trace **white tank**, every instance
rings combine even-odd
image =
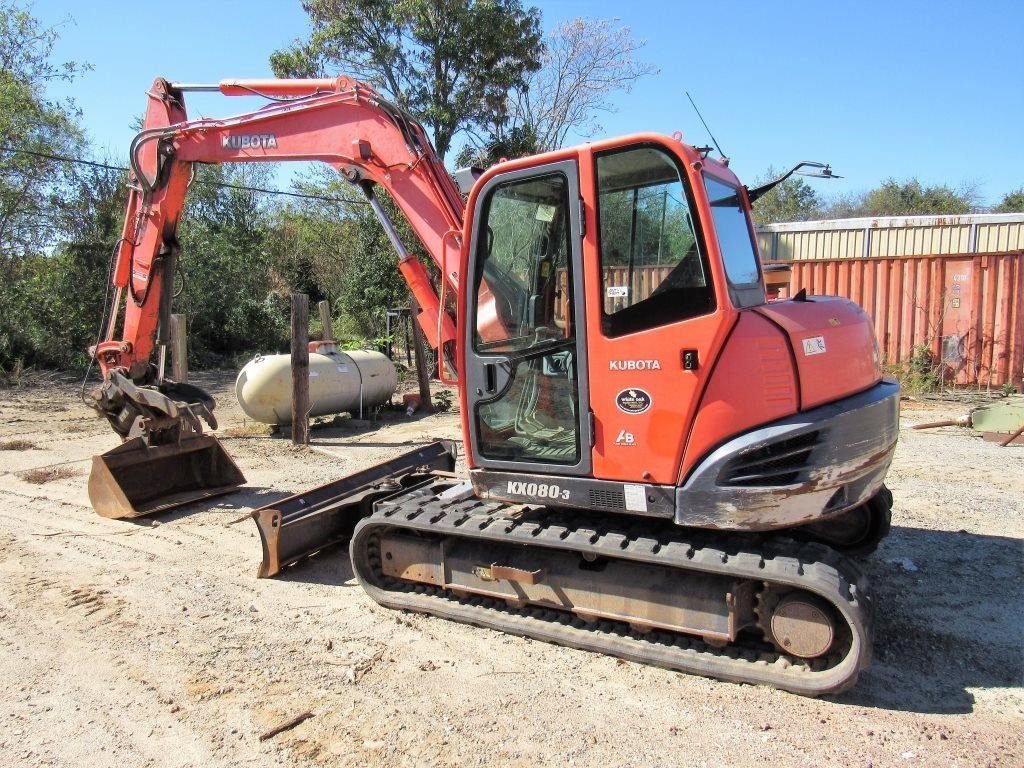
[[[357,417],[390,400],[397,387],[397,373],[394,365],[386,355],[370,350],[339,351],[334,343],[314,342],[310,344],[309,365],[309,388],[310,416],[317,416],[348,412]],[[238,402],[247,416],[262,423],[286,425],[291,423],[291,395],[292,391],[290,355],[258,355],[241,369],[236,381],[235,391]]]

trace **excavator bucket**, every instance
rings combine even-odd
[[[104,454],[94,456],[88,487],[89,498],[97,513],[108,518],[134,518],[166,510],[192,502],[228,493],[245,483],[244,476],[216,438],[208,434],[184,434],[178,442],[149,447],[141,437],[131,439]]]

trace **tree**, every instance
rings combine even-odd
[[[763,195],[753,203],[752,210],[755,223],[761,225],[783,222],[812,220],[822,215],[822,206],[815,190],[803,179],[792,176]],[[770,167],[762,177],[755,181],[751,188],[767,183],[781,175],[776,169]]]
[[[71,101],[58,102],[46,100],[45,87],[55,80],[71,80],[82,69],[74,63],[55,64],[50,60],[59,35],[55,29],[42,26],[28,11],[7,0],[0,0],[0,255],[0,266],[9,267],[10,260],[22,258],[46,244],[47,233],[54,230],[49,218],[55,204],[59,203],[59,186],[66,181],[71,167],[29,153],[72,154],[83,145],[83,137],[77,125],[78,112]]]
[[[176,301],[176,310],[188,315],[192,353],[202,363],[216,362],[224,355],[281,349],[287,338],[287,296],[292,287],[280,279],[274,265],[270,245],[273,208],[262,193],[221,185],[266,186],[271,170],[266,165],[229,165],[196,166],[196,182],[192,185],[178,232],[181,249],[179,264],[180,296]]]
[[[27,9],[9,0],[0,0],[0,271],[0,370],[7,367],[20,357],[32,357],[31,339],[45,334],[32,334],[26,313],[30,308],[28,300],[43,259],[49,254],[67,222],[60,214],[78,199],[69,185],[75,180],[72,164],[51,161],[44,155],[67,155],[76,153],[85,142],[77,125],[78,114],[72,102],[47,100],[46,87],[54,81],[72,79],[82,68],[71,62],[56,65],[51,58],[59,36],[55,29],[43,26]]]
[[[115,245],[120,238],[128,187],[127,172],[86,166],[75,170],[76,178],[66,186],[62,209],[55,214],[53,221],[62,233],[60,240],[49,254],[37,254],[26,257],[18,294],[18,314],[20,321],[14,330],[17,356],[32,364],[62,367],[83,367],[87,362],[86,347],[96,342],[110,279],[109,269]]]
[[[540,12],[535,8],[524,9],[519,0],[307,0],[302,4],[314,27],[311,38],[274,53],[269,60],[278,77],[319,76],[338,71],[368,81],[426,125],[431,132],[435,148],[443,161],[457,132],[472,126],[502,121],[509,89],[524,86],[526,76],[537,69],[541,51]]]
[[[837,199],[829,209],[832,218],[951,214],[966,214],[978,209],[979,201],[977,190],[969,185],[956,190],[946,185],[923,186],[918,179],[914,178],[901,183],[893,179],[886,180],[880,186],[861,195],[855,195]]]
[[[408,305],[408,289],[397,267],[397,256],[383,229],[364,201],[355,197],[350,186],[330,168],[317,168],[295,184],[296,191],[322,199],[309,199],[283,207],[277,214],[271,246],[273,260],[283,279],[295,283],[305,278],[312,283],[312,291],[330,299],[340,321],[336,326],[337,335],[351,335],[372,339],[384,334],[386,308]],[[378,198],[396,226],[403,243],[432,269],[432,265],[408,223],[384,190],[377,190]]]
[[[523,84],[511,89],[506,110],[494,112],[496,119],[486,126],[485,134],[471,133],[472,146],[459,156],[488,166],[502,157],[515,157],[561,147],[570,132],[586,138],[602,132],[597,115],[616,111],[611,102],[612,94],[629,92],[636,81],[658,71],[653,66],[639,61],[636,56],[646,43],[633,38],[628,27],[617,24],[617,20],[577,18],[554,29],[546,39],[539,69],[528,75]]]
[[[1024,186],[1014,191],[1006,193],[998,205],[993,208],[993,212],[1001,213],[1024,212]]]
[[[864,215],[873,216],[924,214],[945,214],[968,213],[977,208],[977,195],[973,190],[967,189],[956,191],[946,185],[924,186],[915,178],[902,183],[889,179],[878,188],[869,192],[864,199]]]

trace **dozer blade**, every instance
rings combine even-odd
[[[335,481],[286,498],[253,511],[252,516],[257,525],[262,544],[263,558],[257,574],[260,579],[275,576],[285,567],[327,547],[348,540],[360,519],[371,513],[374,502],[429,481],[431,471],[439,470],[450,473],[455,467],[456,446],[448,441],[438,441],[429,445]]]
[[[142,437],[134,438],[103,454],[94,456],[88,487],[89,498],[97,513],[107,518],[134,518],[166,510],[192,502],[228,493],[245,483],[244,476],[216,438],[210,435],[187,433],[178,442],[148,447]]]

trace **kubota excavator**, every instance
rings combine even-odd
[[[179,218],[195,163],[313,160],[330,164],[365,195],[398,252],[398,265],[422,311],[418,318],[428,340],[458,377],[468,477],[454,475],[454,446],[442,441],[254,512],[265,550],[260,575],[266,576],[334,542],[348,541],[354,573],[365,590],[379,603],[689,672],[817,695],[851,686],[871,655],[871,596],[854,556],[870,552],[888,531],[892,498],[883,483],[897,439],[898,386],[882,376],[870,321],[858,306],[844,299],[805,296],[767,303],[749,203],[768,187],[747,190],[723,161],[676,138],[646,132],[500,163],[483,172],[450,177],[417,121],[365,84],[343,77],[331,80],[223,81],[214,87],[153,82],[143,129],[131,145],[132,185],[103,338],[93,351],[105,378],[92,399],[126,443],[95,460],[89,493],[98,513],[118,517],[145,514],[233,489],[245,480],[214,437],[202,433],[200,418],[213,425],[213,400],[200,389],[169,380],[164,367]],[[183,93],[198,89],[267,97],[269,106],[228,119],[187,119]],[[388,191],[437,266],[437,280],[407,250],[373,191],[378,184]]]

